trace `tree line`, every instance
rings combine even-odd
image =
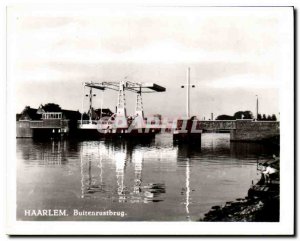
[[[250,111],[239,111],[235,113],[234,114],[233,116],[229,115],[227,115],[223,114],[216,117],[216,120],[228,120],[245,119],[254,119],[253,113]],[[262,121],[276,121],[277,119],[276,115],[274,114],[270,115],[262,114],[258,114],[257,119],[257,120]]]

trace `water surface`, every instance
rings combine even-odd
[[[254,143],[230,143],[229,134],[210,134],[202,134],[202,142],[200,146],[177,145],[173,143],[171,134],[158,134],[153,140],[143,143],[123,141],[85,141],[63,140],[36,141],[31,139],[17,139],[17,220],[82,220],[117,221],[121,220],[144,221],[196,221],[214,205],[222,205],[227,201],[245,197],[252,180],[257,180],[259,176],[256,168],[257,160],[269,160],[276,151],[269,147]],[[45,210],[50,210],[58,209],[65,210],[69,216],[52,217],[46,216],[24,216],[24,210]],[[124,212],[124,216],[73,216],[74,209],[81,211],[101,211]]]

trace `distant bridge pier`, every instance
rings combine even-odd
[[[176,128],[173,133],[173,141],[175,142],[182,143],[197,144],[201,144],[201,136],[202,130],[198,128],[197,129],[198,120],[195,120],[191,118],[185,118],[187,119],[182,118],[182,119],[177,120],[177,123]]]
[[[175,142],[190,143],[201,143],[201,136],[202,130],[198,129],[197,128],[197,120],[194,120],[196,119],[190,117],[190,91],[191,87],[194,88],[195,86],[190,83],[190,67],[188,67],[187,72],[187,82],[186,84],[181,86],[182,88],[186,87],[187,91],[186,100],[186,118],[184,118],[177,120],[177,124],[173,134],[173,139]]]

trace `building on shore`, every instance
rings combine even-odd
[[[49,103],[44,105],[40,105],[39,108],[31,108],[30,106],[26,106],[21,113],[16,114],[16,127],[17,137],[22,138],[43,138],[69,136],[75,136],[78,132],[78,123],[81,119],[86,120],[90,119],[90,112],[81,114],[79,111],[76,111],[63,109],[58,105],[53,103]],[[92,114],[91,116],[93,120],[98,120],[103,117],[111,116],[113,113],[110,109],[106,108],[100,109],[92,109]]]
[[[81,118],[81,114],[79,111],[67,110],[63,109],[58,105],[51,103],[44,105],[40,105],[37,109],[26,106],[20,114],[16,114],[16,127],[17,137],[24,138],[29,138],[36,137],[41,138],[56,137],[68,135],[73,132],[71,130],[76,130],[77,126],[77,121]]]

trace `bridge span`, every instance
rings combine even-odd
[[[280,127],[278,121],[258,121],[250,119],[239,119],[237,120],[217,120],[209,121],[211,120],[206,121],[200,120],[189,120],[193,123],[187,124],[191,127],[187,127],[189,133],[193,133],[193,130],[205,132],[216,132],[225,131],[230,132],[230,141],[261,141],[274,138],[279,138],[280,132]],[[182,120],[178,120],[176,130],[183,133],[185,128],[183,123],[182,125]]]

